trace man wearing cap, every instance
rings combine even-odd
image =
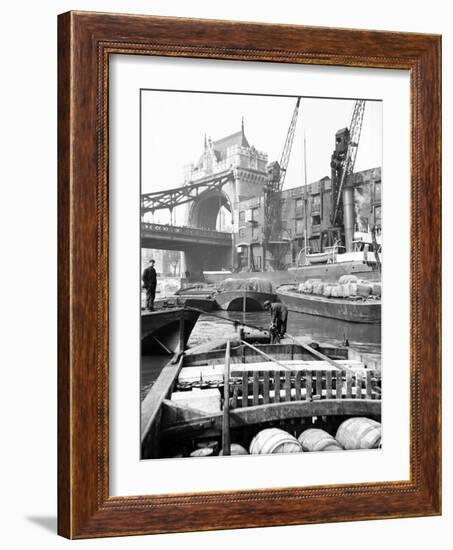
[[[280,302],[276,302],[272,303],[269,301],[265,301],[263,306],[266,311],[270,311],[271,315],[271,326],[270,330],[271,334],[271,343],[278,343],[283,336],[286,332],[287,324],[288,310],[286,306]]]
[[[146,306],[149,311],[154,311],[154,303],[156,290],[157,278],[156,272],[154,267],[155,261],[153,258],[149,262],[150,265],[145,269],[142,276],[143,286],[146,291]]]

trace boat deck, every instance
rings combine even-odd
[[[168,365],[144,401],[142,412],[142,446],[144,457],[156,456],[157,440],[165,448],[183,441],[192,441],[198,438],[217,437],[222,435],[224,411],[224,396],[228,395],[230,426],[232,430],[248,430],[277,422],[304,422],[314,418],[362,416],[381,417],[381,374],[379,368],[372,368],[358,357],[348,358],[348,348],[309,345],[304,343],[294,344],[270,344],[253,346],[244,342],[237,345],[230,345],[228,387],[225,386],[226,358],[224,345],[185,354],[175,363]],[[158,424],[153,421],[157,418],[161,418]]]

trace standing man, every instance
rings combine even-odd
[[[287,307],[283,304],[278,302],[271,303],[270,301],[265,301],[263,306],[266,311],[270,311],[271,315],[271,325],[270,329],[271,337],[271,343],[278,343],[283,336],[286,332],[287,325],[288,311]]]
[[[154,303],[156,290],[157,278],[156,272],[154,267],[155,261],[153,258],[149,262],[150,265],[145,269],[142,276],[143,286],[146,291],[146,306],[149,311],[154,311]]]

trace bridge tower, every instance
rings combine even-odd
[[[245,134],[244,119],[242,119],[241,127],[239,131],[215,141],[205,136],[202,152],[197,162],[185,167],[185,184],[197,184],[218,174],[232,172],[233,176],[221,189],[215,189],[201,194],[199,198],[186,206],[186,225],[204,229],[230,230],[233,234],[237,234],[239,229],[239,202],[248,198],[261,196],[268,180],[267,169],[268,158],[266,153],[260,151],[250,144]],[[233,249],[229,251],[229,257],[219,258],[221,265],[225,267],[236,267],[236,256],[234,242]],[[187,270],[190,271],[203,260],[198,258],[196,252],[191,252],[186,255]],[[220,227],[219,222],[221,218],[229,219],[228,228]]]

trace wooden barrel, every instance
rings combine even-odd
[[[298,439],[302,447],[303,451],[309,452],[328,451],[334,451],[343,450],[343,448],[333,436],[321,429],[308,429],[301,433]]]
[[[246,449],[242,446],[238,444],[234,443],[233,442],[230,446],[230,454],[231,456],[236,455],[248,455],[248,453]],[[223,449],[222,449],[219,454],[221,457],[223,454]]]
[[[355,417],[347,420],[340,425],[337,431],[335,438],[346,450],[365,449],[379,448],[381,441],[381,424],[378,422],[368,418],[362,417]]]
[[[213,456],[214,453],[212,448],[206,447],[198,449],[190,453],[191,458],[192,457],[204,457]]]
[[[302,452],[302,447],[297,439],[287,432],[277,428],[268,428],[261,431],[255,436],[250,445],[250,454],[266,454],[287,453]]]
[[[208,448],[212,449],[213,450],[213,454],[217,454],[220,445],[219,444],[217,440],[205,440],[197,443],[196,446],[197,449]]]

